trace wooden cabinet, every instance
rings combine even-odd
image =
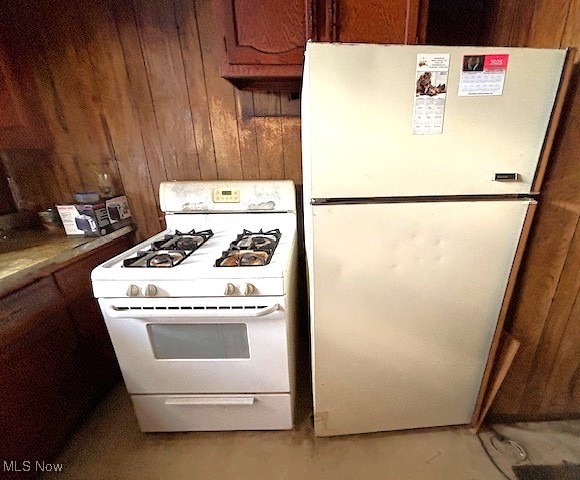
[[[419,33],[419,12],[426,13],[426,5],[420,5],[420,0],[311,0],[310,10],[312,35],[309,37],[319,41],[338,42],[380,43],[409,44],[422,43],[423,39]]]
[[[2,380],[0,391],[0,423],[2,427],[0,443],[0,457],[10,460],[23,461],[45,460],[55,453],[54,446],[63,444],[68,434],[74,426],[78,416],[89,399],[85,383],[89,381],[80,367],[81,352],[72,324],[65,310],[59,303],[60,295],[51,277],[46,277],[1,300],[2,324],[0,331],[0,376]]]
[[[90,279],[90,273],[97,265],[130,247],[129,239],[123,238],[54,273],[54,278],[63,298],[66,298],[66,307],[77,337],[79,346],[83,353],[83,367],[91,379],[89,387],[93,398],[98,398],[112,386],[120,377],[120,372],[112,344],[110,339],[97,302],[93,297]]]
[[[423,40],[423,35],[418,33],[423,31],[426,18],[426,0],[391,0],[387,2],[376,0],[273,0],[266,2],[255,0],[215,0],[217,13],[223,21],[223,35],[225,50],[224,60],[219,72],[240,89],[278,90],[299,90],[302,73],[303,53],[307,38],[317,41],[414,44]]]
[[[123,237],[103,247],[73,261],[52,273],[0,299],[0,377],[2,381],[0,392],[0,458],[17,461],[46,461],[56,454],[77,426],[79,420],[121,376],[108,334],[97,303],[92,296],[89,271],[95,266],[131,246],[131,238]]]
[[[48,137],[46,131],[46,124],[41,114],[42,109],[40,108],[32,75],[25,63],[10,57],[6,48],[0,43],[0,149],[19,148],[42,148],[48,146]]]
[[[307,22],[307,5],[305,0],[272,0],[265,2],[258,0],[217,0],[216,10],[223,20],[223,34],[225,49],[225,58],[220,71],[222,76],[241,88],[292,90],[297,89],[302,72],[304,46],[308,37]]]

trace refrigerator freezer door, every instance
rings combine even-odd
[[[313,242],[307,241],[311,296],[315,426],[316,436],[338,435],[469,423],[473,411],[515,253],[529,201],[508,201],[448,202],[319,206],[312,207]]]
[[[332,44],[309,43],[307,49],[303,84],[305,93],[302,108],[305,191],[313,198],[500,194],[529,193],[534,177],[558,88],[566,54],[565,50],[505,48]],[[449,53],[450,61],[442,134],[412,135],[412,120],[416,86],[417,53]],[[499,96],[457,96],[464,55],[505,54],[509,55],[503,94]],[[497,181],[494,176],[498,174],[518,174],[516,181]]]

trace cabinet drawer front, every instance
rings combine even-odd
[[[133,395],[132,399],[141,430],[145,432],[180,431],[212,431],[235,430],[283,430],[292,428],[292,403],[290,394],[252,395]]]
[[[124,237],[106,246],[96,250],[94,253],[54,273],[55,280],[60,290],[67,295],[78,292],[91,290],[91,284],[90,275],[92,270],[98,265],[129,248],[130,244],[129,240]]]
[[[49,310],[54,308],[59,303],[60,295],[51,277],[45,277],[19,290],[8,295],[0,300],[0,346],[8,344],[15,338],[33,328]]]

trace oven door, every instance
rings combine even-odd
[[[289,391],[288,346],[283,298],[267,299],[238,299],[235,306],[226,304],[229,299],[187,299],[179,298],[157,299],[100,299],[99,301],[124,378],[128,391],[133,394],[158,393],[252,393],[267,392],[280,393]]]

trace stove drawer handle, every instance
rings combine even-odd
[[[218,398],[206,397],[204,398],[174,398],[166,399],[164,403],[165,405],[188,406],[231,406],[254,405],[255,397],[222,397]]]

